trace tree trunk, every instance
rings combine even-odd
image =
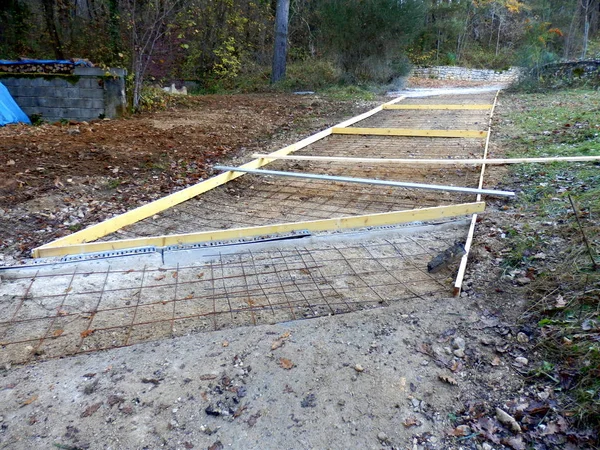
[[[62,60],[65,59],[64,56],[61,42],[56,25],[55,16],[54,0],[42,0],[42,3],[44,12],[44,16],[49,35],[53,42],[53,48],[55,55],[56,59]]]
[[[289,9],[290,0],[278,0],[277,2],[275,24],[275,39],[272,68],[271,83],[275,83],[281,80],[285,77],[286,68],[287,48]]]

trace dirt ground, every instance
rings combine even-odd
[[[277,148],[364,111],[381,102],[332,101],[316,96],[263,94],[251,95],[190,97],[180,101],[168,110],[138,115],[122,120],[105,120],[86,123],[45,124],[41,126],[12,125],[0,128],[0,228],[4,230],[0,239],[0,248],[5,262],[12,262],[12,258],[27,257],[32,248],[198,182],[212,175],[211,165],[216,161],[225,162],[230,159]]]
[[[475,246],[461,298],[410,296],[385,307],[317,318],[198,333],[123,348],[0,368],[0,448],[125,449],[280,449],[362,448],[375,449],[572,449],[589,447],[586,436],[572,430],[567,419],[559,414],[560,394],[544,384],[528,382],[528,374],[539,363],[533,326],[518,320],[525,307],[526,286],[517,281],[526,274],[504,274],[500,264],[506,250],[503,233],[506,224],[519,219],[519,212],[503,201],[491,201],[477,228]],[[209,174],[211,162],[273,148],[368,109],[371,105],[294,96],[200,97],[208,105],[151,114],[126,120],[29,128],[17,126],[0,129],[0,167],[4,180],[1,222],[4,262],[13,262],[35,246],[85,225],[185,186]],[[502,171],[492,171],[488,183],[512,187]],[[501,101],[495,126],[501,124],[503,109],[512,107],[508,98]],[[493,147],[494,154],[502,154],[503,148]]]

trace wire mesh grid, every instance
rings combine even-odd
[[[421,97],[408,97],[402,100],[400,104],[405,104],[418,105],[423,104],[427,105],[450,104],[469,105],[478,104],[487,104],[492,105],[497,92],[495,91],[481,92],[470,94],[463,94],[457,95],[453,94],[443,95],[436,95]]]
[[[65,266],[60,272],[38,271],[4,273],[0,291],[0,364],[18,363],[131,345],[140,342],[226,328],[255,325],[323,316],[382,306],[405,300],[438,296],[449,291],[451,282],[447,274],[428,274],[426,265],[433,255],[464,234],[464,230],[446,230],[417,235],[398,235],[366,241],[337,240],[330,243],[312,243],[228,254],[216,254],[200,263],[169,267],[143,267],[132,270],[92,270],[83,266]]]
[[[475,195],[441,192],[324,181],[246,175],[150,218],[141,221],[102,239],[130,238],[281,223],[404,210],[474,201]],[[484,146],[483,139],[450,139],[376,136],[347,136],[331,135],[295,153],[301,155],[319,155],[412,158],[465,158],[482,157]],[[267,169],[356,177],[473,187],[477,186],[481,168],[464,166],[424,167],[360,163],[276,161],[268,165]]]
[[[419,191],[401,188],[334,182],[244,175],[244,176],[151,217],[131,225],[101,239],[105,241],[110,240],[255,226],[395,211],[475,201],[475,196],[437,191]],[[482,158],[485,143],[483,139],[378,136],[347,136],[331,135],[297,152],[301,155],[320,155],[411,158]],[[367,178],[456,186],[477,187],[480,171],[478,167],[458,167],[413,166],[327,162],[300,162],[276,161],[269,164],[268,169]],[[400,117],[410,117],[415,127],[425,129],[432,126],[428,122],[437,111],[399,111],[384,110],[365,120],[359,122],[354,126],[382,126],[389,122],[401,122]],[[480,96],[443,96],[421,99],[415,103],[439,103],[470,104],[494,100],[492,95],[484,94]],[[458,110],[440,112],[451,118],[446,123],[454,122],[461,117],[486,123],[489,111]]]
[[[448,130],[473,130],[482,131],[487,130],[488,126],[489,111],[479,110],[384,110],[377,114],[352,126],[357,127],[396,128],[410,129],[414,128],[419,129]]]

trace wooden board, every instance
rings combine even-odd
[[[165,247],[165,246],[229,240],[260,236],[269,236],[274,234],[305,230],[318,232],[388,225],[469,215],[486,210],[484,201],[471,203],[365,215],[318,220],[293,223],[288,223],[224,230],[217,230],[192,233],[109,241],[36,248],[33,252],[35,257],[51,257],[109,251],[150,246]]]
[[[488,131],[466,130],[437,130],[415,129],[378,128],[368,128],[348,127],[342,128],[334,127],[332,131],[335,134],[362,135],[398,136],[440,137],[449,138],[486,138]]]
[[[418,105],[411,105],[406,104],[402,105],[386,105],[382,108],[385,110],[488,110],[492,108],[492,105],[486,104],[470,104],[472,105],[464,104],[434,104],[428,105],[424,104]]]
[[[333,156],[289,155],[276,156],[265,154],[253,154],[252,157],[274,160],[291,160],[320,162],[346,162],[352,165],[359,163],[392,164],[417,165],[497,165],[513,164],[534,163],[573,162],[583,162],[600,161],[600,156],[575,156],[563,157],[529,158],[486,159],[445,159],[383,158],[340,157]]]
[[[195,185],[99,223],[67,236],[58,239],[42,246],[40,248],[56,247],[93,241],[134,223],[154,215],[226,183],[245,174],[241,172],[227,172],[201,182]],[[312,144],[332,134],[333,127],[331,127],[272,153],[269,156],[279,156],[286,155]],[[390,105],[400,101],[405,97],[399,97],[387,103],[341,123],[335,127],[344,128],[373,115],[382,110],[385,105]],[[244,168],[255,169],[265,165],[273,160],[261,158],[240,166]],[[37,253],[35,248],[33,255]]]

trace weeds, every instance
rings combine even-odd
[[[536,271],[536,281],[530,285],[532,306],[528,318],[537,322],[541,337],[538,343],[545,361],[535,375],[555,381],[555,389],[567,393],[567,413],[583,425],[590,425],[600,432],[600,276],[598,255],[600,248],[600,163],[555,163],[548,165],[524,165],[511,169],[522,190],[518,206],[531,225],[506,234],[512,247],[506,266]],[[513,94],[512,101],[522,109],[508,116],[506,142],[512,149],[511,156],[543,156],[600,155],[600,100],[593,90],[571,90],[540,94]],[[536,261],[534,257],[539,251],[549,255],[546,261]]]

